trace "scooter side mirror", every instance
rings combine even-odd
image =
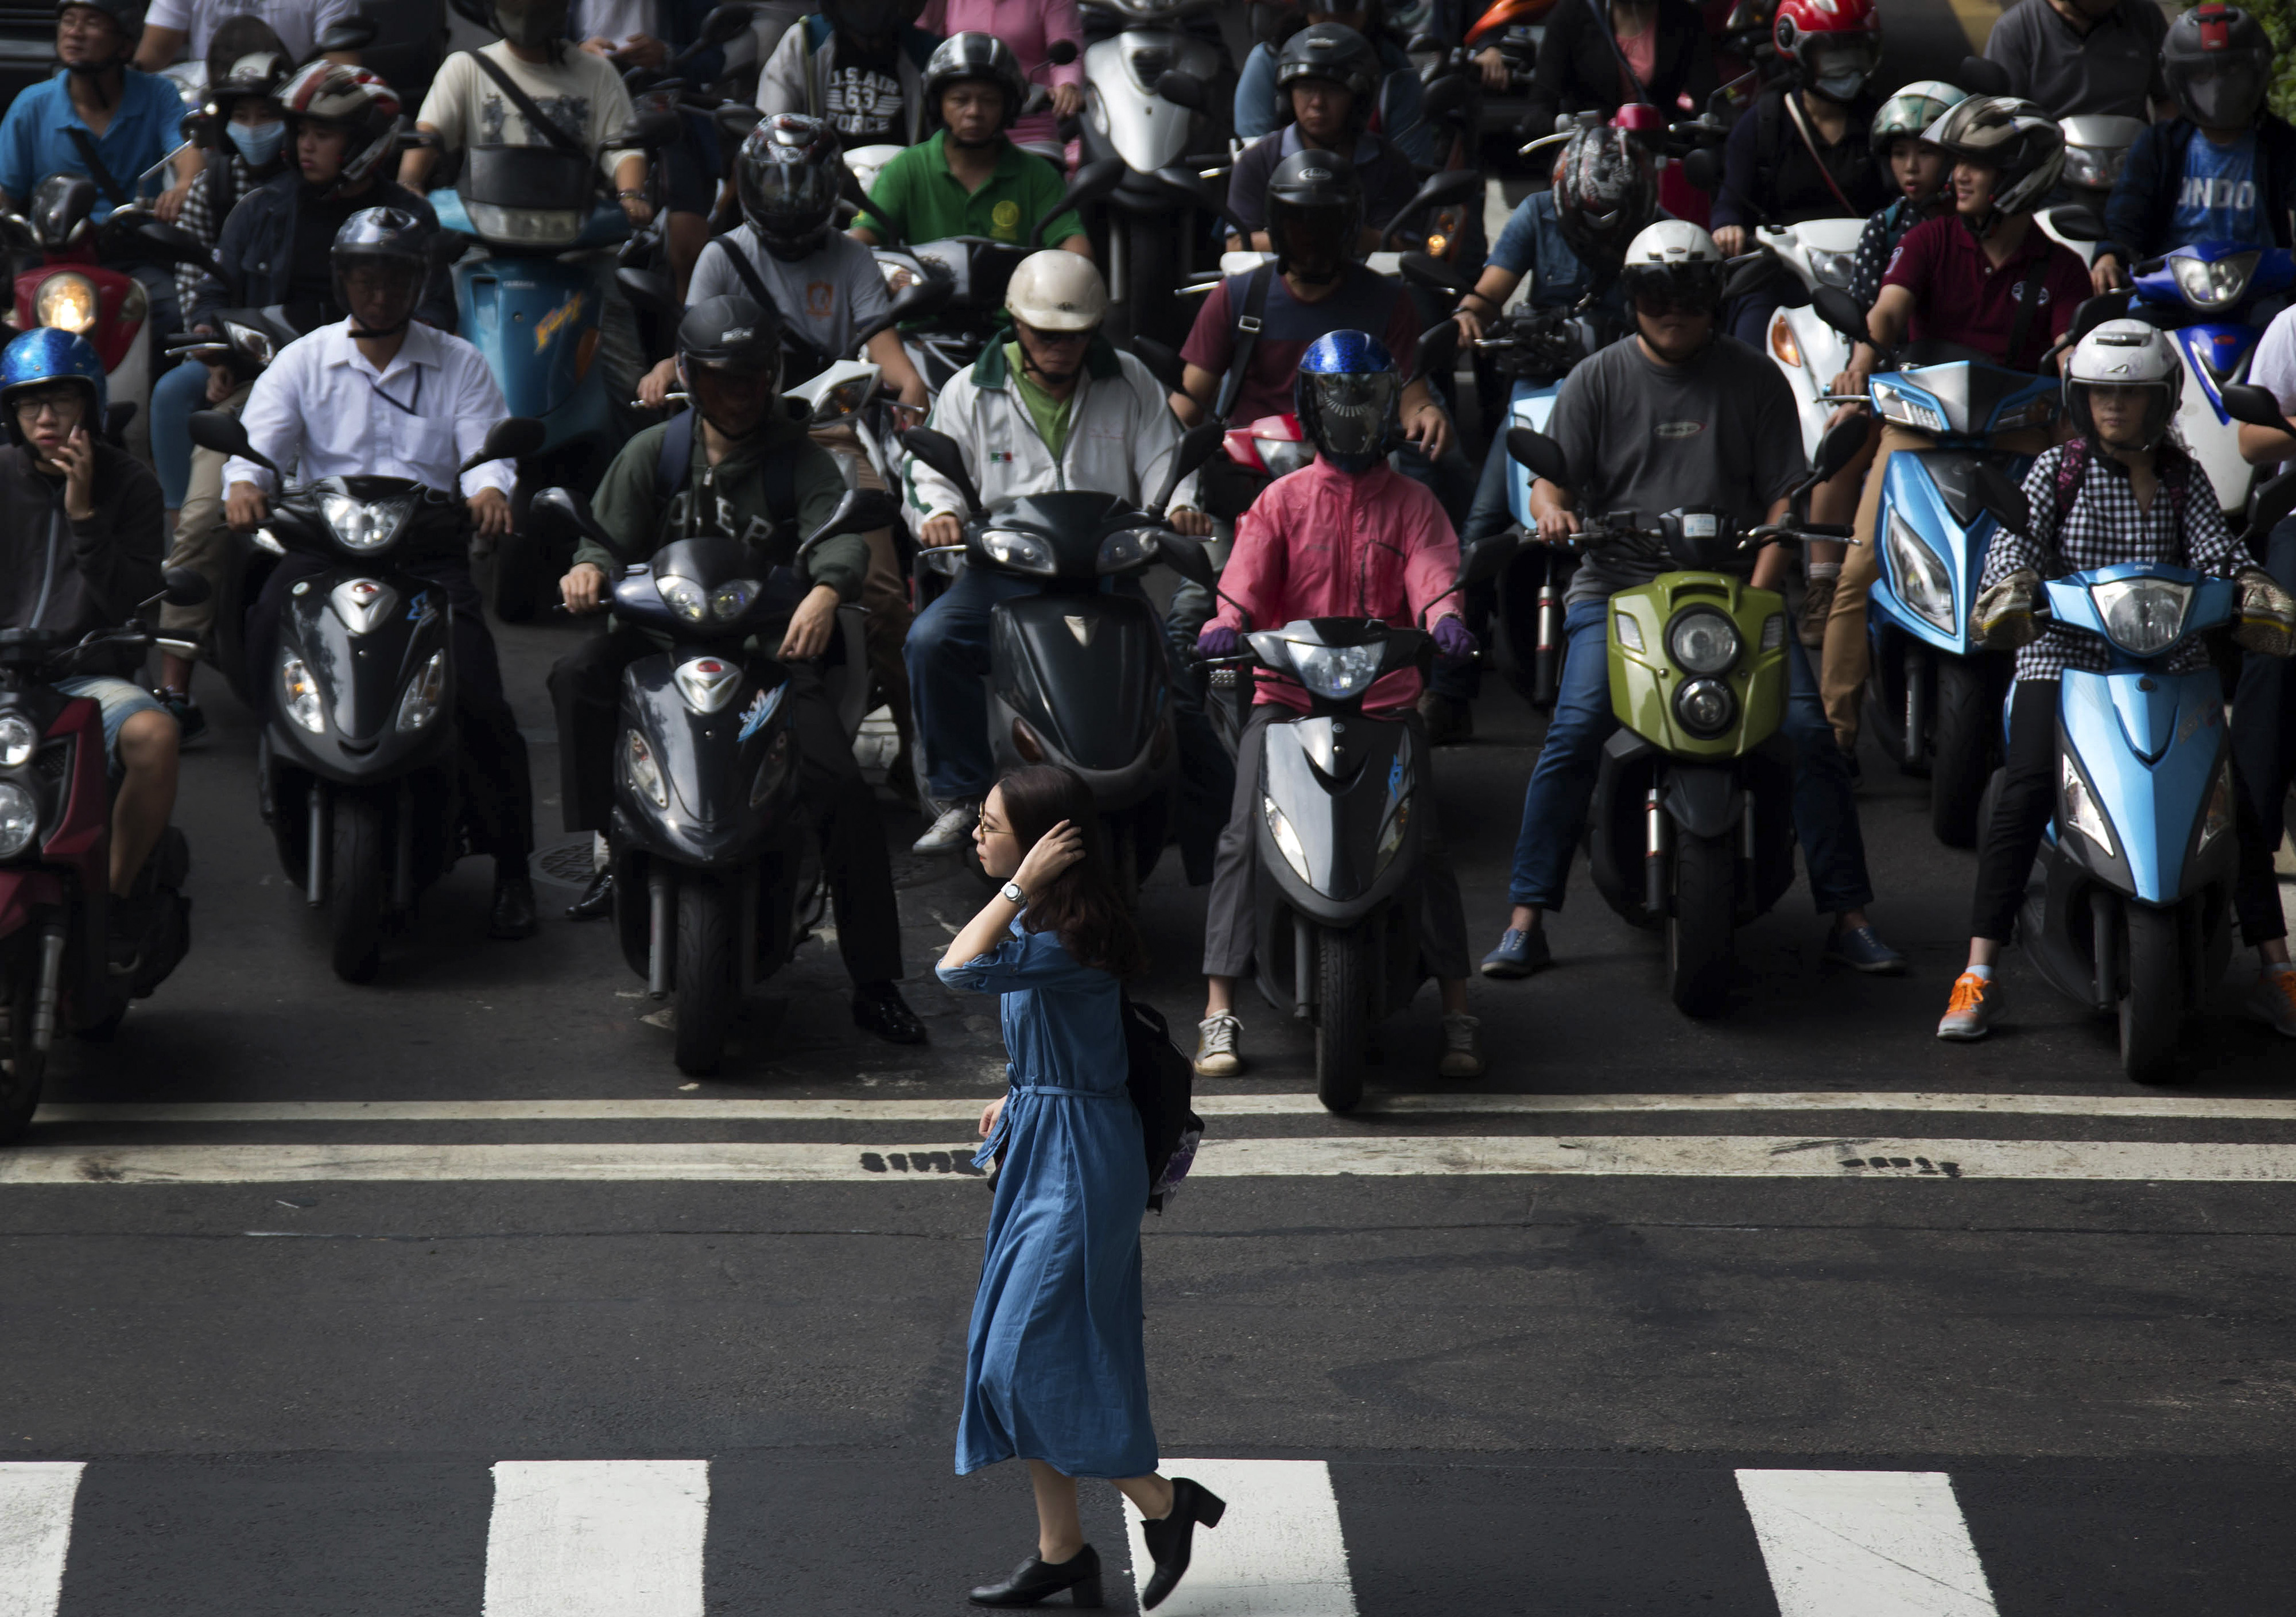
[[[1177,442],[1162,486],[1149,509],[1160,516],[1165,510],[1182,479],[1201,468],[1223,447],[1226,429],[1217,421],[1206,420],[1188,429]]]
[[[1496,578],[1514,554],[1518,542],[1515,533],[1510,530],[1486,536],[1468,545],[1463,553],[1458,579],[1462,587],[1481,585]]]
[[[1025,244],[1031,253],[1042,247],[1045,230],[1065,213],[1114,192],[1128,172],[1121,160],[1110,158],[1086,164],[1071,177],[1059,200],[1033,226]]]
[[[1713,147],[1702,145],[1686,153],[1679,163],[1683,176],[1693,188],[1710,196],[1718,193],[1722,179],[1722,161],[1719,153]]]
[[[2226,387],[2221,393],[2225,411],[2239,423],[2285,431],[2291,430],[2274,393],[2262,386],[2252,383],[2239,383]]]
[[[1051,42],[1047,48],[1045,61],[1048,65],[1065,66],[1078,61],[1080,53],[1076,41],[1069,38],[1062,38]]]
[[[1177,165],[1172,165],[1155,170],[1155,176],[1161,184],[1181,193],[1201,209],[1221,220],[1231,233],[1249,242],[1250,233],[1229,210],[1226,195],[1195,170]]]
[[[2015,87],[2006,67],[1986,57],[1964,56],[1951,82],[1971,95],[2009,96],[2015,94]]]
[[[2021,488],[1990,461],[1980,461],[1973,467],[1972,476],[1973,488],[1980,505],[2005,529],[2019,532],[2027,531],[2030,520],[2030,504]]]
[[[336,22],[322,32],[315,42],[315,54],[324,54],[365,51],[380,35],[379,24],[368,16],[357,15]]]
[[[1138,336],[1134,339],[1131,350],[1157,381],[1172,392],[1184,391],[1185,365],[1177,350],[1152,337]]]
[[[716,127],[720,133],[737,144],[744,140],[764,116],[756,106],[731,102],[719,105],[712,116]]]
[[[1560,488],[1570,488],[1572,481],[1569,463],[1559,443],[1546,434],[1520,424],[1509,427],[1505,438],[1508,456],[1541,479]]]
[[[667,109],[653,109],[637,114],[627,127],[620,144],[656,152],[677,144],[684,135],[683,119],[676,111]]]
[[[901,442],[913,459],[922,463],[959,490],[965,499],[969,512],[977,515],[981,510],[980,496],[956,443],[946,435],[928,427],[912,427],[901,435]]]
[[[186,425],[194,445],[229,456],[250,461],[279,476],[279,467],[254,448],[242,422],[236,416],[218,411],[204,410],[193,413]]]
[[[853,488],[843,495],[827,520],[801,543],[796,554],[801,556],[824,539],[844,534],[865,534],[894,526],[899,521],[899,505],[894,496],[885,490]]]
[[[1821,285],[1813,291],[1811,303],[1816,313],[1830,327],[1856,342],[1872,344],[1865,312],[1845,291],[1828,285]]]
[[[2068,344],[2077,342],[2106,322],[2125,316],[2128,307],[2128,295],[2120,291],[2085,299],[2077,308],[2067,341]]]
[[[150,218],[138,223],[135,233],[151,256],[163,262],[186,264],[212,271],[215,267],[207,246],[182,226]]]
[[[672,284],[667,276],[658,272],[632,268],[618,268],[615,273],[616,283],[633,305],[663,320],[674,320],[683,312],[678,307]]]
[[[176,567],[165,569],[163,598],[168,604],[184,607],[195,606],[205,603],[212,593],[209,581],[202,574],[190,568]]]
[[[1387,223],[1382,234],[1390,234],[1423,211],[1459,202],[1481,194],[1485,183],[1479,169],[1447,169],[1430,176],[1410,200]]]
[[[125,447],[125,434],[139,406],[133,400],[115,400],[108,403],[103,428],[103,438],[116,447]]]
[[[1464,76],[1455,73],[1439,78],[1427,86],[1423,98],[1422,117],[1427,119],[1447,116],[1463,108],[1468,100],[1468,87]]]
[[[2275,478],[2259,488],[2253,498],[2245,539],[2252,546],[2267,535],[2292,512],[2296,512],[2296,472],[2290,472]]]
[[[547,430],[541,421],[529,417],[509,416],[495,422],[478,452],[462,465],[460,472],[466,473],[482,464],[497,460],[515,460],[537,453],[546,440]]]
[[[1447,377],[1456,367],[1459,345],[1459,327],[1456,322],[1447,319],[1421,333],[1417,341],[1417,354],[1408,379],[1414,382],[1433,377]]]
[[[545,528],[553,524],[570,529],[610,550],[613,548],[609,537],[595,520],[586,496],[563,488],[551,487],[533,494],[529,505],[529,526],[540,522]]]
[[[1422,252],[1414,251],[1401,255],[1398,265],[1403,278],[1413,284],[1439,292],[1457,295],[1472,290],[1473,281],[1460,267]]]
[[[1205,85],[1193,76],[1177,70],[1168,70],[1158,76],[1153,86],[1154,94],[1197,114],[1208,111],[1210,100]]]
[[[694,45],[685,54],[697,54],[705,50],[727,44],[750,27],[755,20],[755,9],[752,5],[737,4],[716,6],[704,17]]]
[[[1845,469],[1863,448],[1870,425],[1863,415],[1853,415],[1836,423],[1824,433],[1817,448],[1811,480],[1813,484],[1829,481]]]
[[[1160,558],[1185,580],[1210,591],[1216,588],[1217,574],[1201,541],[1195,538],[1168,533],[1159,537]]]
[[[2049,221],[2058,234],[2080,241],[2101,242],[2107,234],[2103,222],[2093,209],[2080,205],[2064,205],[2050,210]]]
[[[1782,277],[1783,264],[1776,254],[1764,246],[1758,246],[1732,266],[1721,294],[1726,301],[1744,297]]]

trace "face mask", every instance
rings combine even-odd
[[[227,127],[230,139],[242,159],[250,168],[260,169],[272,163],[282,149],[286,131],[284,120],[250,126],[234,122]]]

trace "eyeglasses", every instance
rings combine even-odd
[[[12,402],[18,415],[28,420],[36,419],[45,412],[61,420],[74,413],[83,400],[79,390],[70,387],[59,387],[17,394]]]
[[[76,34],[97,33],[110,29],[114,26],[111,18],[103,12],[90,7],[74,7],[62,12],[57,21],[59,33]]]
[[[1077,346],[1087,343],[1097,334],[1097,327],[1077,331],[1046,331],[1031,326],[1023,326],[1019,328],[1037,343],[1044,346]]]

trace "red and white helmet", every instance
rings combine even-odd
[[[320,59],[302,67],[276,93],[289,122],[309,119],[343,128],[349,135],[335,191],[357,186],[396,152],[402,106],[398,94],[373,72]]]
[[[1849,102],[1860,94],[1880,65],[1882,42],[1881,19],[1874,0],[1779,0],[1773,24],[1773,39],[1780,56],[1794,62],[1800,84],[1836,101]]]

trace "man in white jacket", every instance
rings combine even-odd
[[[797,112],[823,119],[835,127],[847,149],[873,144],[914,145],[933,127],[922,86],[922,69],[939,38],[914,26],[925,0],[824,0],[819,13],[789,25],[767,56],[758,82],[756,103],[764,113]]]
[[[975,365],[943,388],[929,424],[957,443],[985,507],[1055,490],[1094,490],[1144,501],[1160,492],[1181,433],[1161,387],[1136,357],[1119,352],[1098,333],[1109,300],[1098,268],[1078,254],[1051,249],[1025,259],[1011,277],[1004,303],[1015,324],[1017,340],[989,348]],[[945,809],[914,848],[924,853],[959,850],[968,840],[995,774],[981,680],[988,671],[990,611],[998,601],[1033,592],[1026,580],[969,569],[913,623],[905,651],[931,794]],[[907,472],[907,494],[925,546],[962,544],[964,499],[958,489],[914,459]],[[1209,535],[1211,522],[1196,509],[1193,473],[1175,488],[1168,520],[1177,532]]]

